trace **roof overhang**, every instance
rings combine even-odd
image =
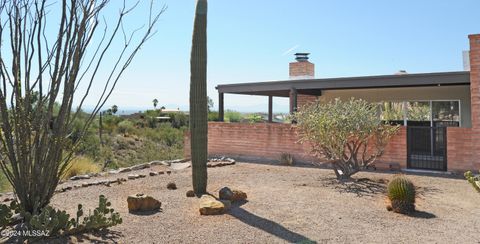
[[[466,85],[470,85],[470,72],[466,71],[450,72],[428,73],[393,75],[353,77],[316,79],[289,80],[281,81],[256,82],[219,85],[215,88],[221,93],[271,96],[288,97],[291,88],[295,88],[300,94],[321,95],[321,90],[352,89],[383,88],[414,87],[431,86]]]

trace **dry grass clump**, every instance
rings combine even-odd
[[[71,166],[65,174],[64,179],[67,179],[73,176],[78,175],[93,173],[97,173],[101,171],[101,169],[99,165],[94,162],[89,158],[80,156],[73,159],[71,163]]]

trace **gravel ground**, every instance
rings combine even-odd
[[[321,243],[479,243],[478,232],[480,228],[480,197],[465,180],[440,177],[411,175],[409,176],[419,188],[419,197],[417,201],[418,213],[413,216],[406,216],[388,212],[385,207],[385,186],[384,179],[390,179],[393,174],[374,172],[361,172],[354,177],[371,179],[343,184],[336,183],[331,170],[314,168],[281,166],[249,163],[237,163],[236,165],[217,168],[209,168],[209,191],[216,194],[221,187],[227,186],[247,192],[249,201],[241,205],[234,205],[227,215],[215,216],[200,216],[198,210],[198,198],[186,198],[185,192],[190,189],[191,169],[175,171],[170,175],[161,175],[129,181],[121,185],[103,186],[94,186],[76,189],[55,195],[52,204],[73,214],[78,203],[84,204],[85,209],[94,209],[99,194],[106,195],[116,210],[120,212],[123,218],[123,224],[111,228],[108,232],[70,237],[68,242],[169,243],[288,243],[312,240]],[[128,214],[126,196],[137,193],[148,194],[162,201],[162,212],[148,215]],[[178,190],[166,190],[167,182],[175,182]],[[159,167],[135,172],[144,173],[163,169]],[[67,241],[63,239],[54,241],[60,243]]]

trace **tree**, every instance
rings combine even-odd
[[[155,110],[158,104],[158,100],[156,98],[153,100],[153,105]]]
[[[117,105],[113,105],[111,109],[112,113],[112,114],[116,114],[118,111],[118,106]]]
[[[214,106],[214,104],[213,100],[209,97],[207,95],[207,106],[208,112],[211,112]]]
[[[319,101],[303,107],[300,111],[295,113],[293,117],[297,122],[298,131],[301,142],[308,142],[311,146],[311,151],[313,155],[332,164],[335,174],[339,180],[349,179],[352,175],[374,163],[377,158],[383,154],[385,147],[389,141],[398,131],[399,126],[391,126],[383,122],[378,114],[378,105],[371,104],[363,100],[355,100],[353,98],[345,102],[338,99],[325,103]]]
[[[208,125],[207,116],[208,112],[206,82],[207,84],[207,0],[197,0],[192,42],[191,59],[190,100],[190,121],[191,143],[192,173],[193,189],[196,195],[199,196],[206,193],[207,183],[207,161],[208,153],[207,149],[208,141],[207,137],[208,131]]]
[[[102,69],[109,66],[104,60],[113,57],[112,67],[105,69],[107,76],[104,83],[100,84],[101,92],[94,107],[79,134],[82,138],[94,119],[111,94],[119,79],[145,42],[154,34],[152,30],[164,8],[158,13],[154,13],[151,3],[148,23],[143,29],[144,33],[138,33],[139,29],[130,34],[126,33],[124,24],[125,20],[137,5],[130,7],[126,6],[124,1],[117,18],[106,21],[102,14],[112,2],[108,0],[66,0],[50,2],[45,0],[13,0],[0,3],[0,111],[1,132],[0,137],[0,167],[13,187],[22,210],[37,215],[50,201],[61,177],[68,169],[75,150],[81,140],[76,143],[69,139],[75,119],[80,115],[82,106],[97,81]],[[118,40],[123,41],[122,45],[113,54],[108,52]],[[113,24],[113,28],[108,28],[107,23]],[[34,98],[36,103],[32,105]],[[59,107],[55,109],[57,102]]]

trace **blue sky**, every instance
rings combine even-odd
[[[310,60],[316,65],[317,78],[390,74],[402,69],[412,73],[462,70],[462,51],[468,49],[468,34],[480,33],[480,22],[479,18],[480,0],[406,0],[402,1],[354,0],[323,1],[319,0],[247,0],[239,1],[209,0],[208,24],[208,93],[217,106],[216,85],[241,82],[280,80],[288,79],[288,63],[292,61],[294,52],[311,52]],[[195,0],[156,0],[156,8],[165,3],[168,7],[157,25],[157,33],[143,48],[121,80],[107,105],[117,104],[122,109],[136,109],[152,107],[152,100],[157,97],[160,105],[188,109],[189,79],[189,60]],[[225,108],[243,111],[267,111],[267,97],[225,95]],[[288,107],[286,99],[274,99],[274,112],[286,112]],[[141,7],[135,18],[130,19],[130,23],[141,25],[145,19]]]

